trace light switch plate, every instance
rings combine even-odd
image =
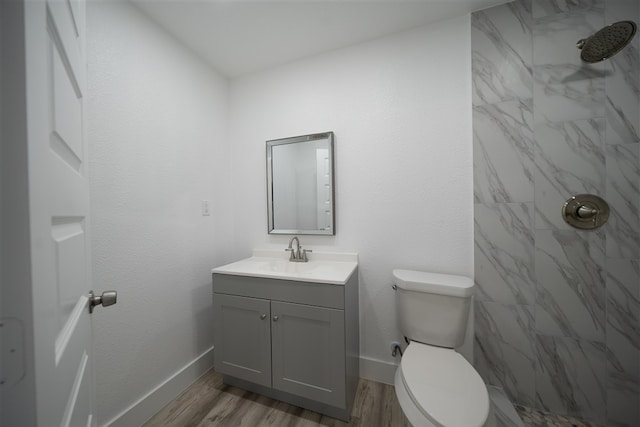
[[[202,216],[210,216],[210,205],[208,200],[202,200],[201,209],[202,207]]]

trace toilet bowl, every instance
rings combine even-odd
[[[394,383],[397,397],[402,409],[412,426],[419,427],[479,427],[484,426],[489,414],[489,398],[485,384],[473,367],[459,354],[452,349],[437,347],[415,342],[411,342],[404,352],[400,366],[396,370]]]
[[[396,295],[396,307],[400,329],[409,343],[396,370],[394,382],[397,397],[404,414],[414,427],[478,427],[487,426],[490,408],[488,391],[481,377],[464,357],[453,349],[463,344],[473,292],[474,284],[469,277],[404,270],[393,270]]]

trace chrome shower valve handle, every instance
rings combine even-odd
[[[573,227],[586,230],[599,228],[607,222],[609,215],[609,207],[606,201],[597,196],[589,194],[581,194],[572,197],[565,202],[562,209],[562,213],[564,221]]]

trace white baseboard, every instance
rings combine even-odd
[[[191,362],[163,382],[111,420],[102,426],[108,427],[123,427],[140,426],[188,387],[213,366],[213,347],[211,347]],[[365,357],[360,357],[360,377],[370,380],[393,385],[394,376],[397,365],[392,363]]]
[[[121,413],[108,422],[103,426],[116,427],[123,427],[140,426],[176,397],[208,370],[213,367],[213,347],[211,347],[195,359],[167,379]]]
[[[360,377],[370,380],[386,384],[393,385],[394,383],[394,377],[397,366],[397,364],[387,362],[375,359],[360,356]]]

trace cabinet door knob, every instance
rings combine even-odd
[[[273,321],[275,321],[273,322],[278,321],[279,317],[276,315],[277,316],[273,316]]]
[[[260,319],[263,320],[266,318],[266,314],[262,314],[261,316],[260,314]]]

